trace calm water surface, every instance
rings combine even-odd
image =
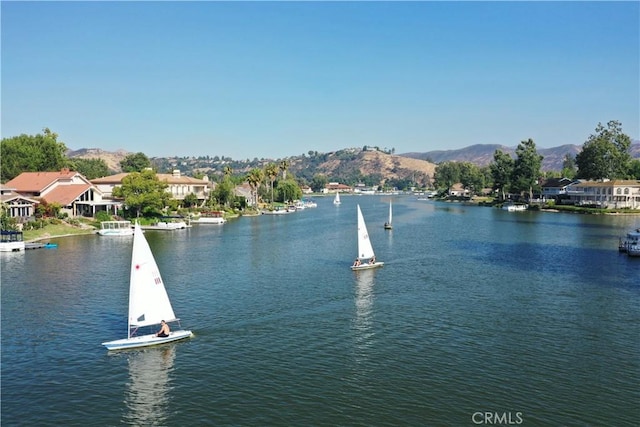
[[[144,350],[109,353],[100,342],[125,337],[131,239],[82,236],[57,239],[58,249],[2,255],[1,425],[280,426],[447,426],[474,425],[474,412],[491,412],[525,425],[632,426],[640,421],[640,261],[617,252],[618,236],[640,225],[640,217],[505,212],[496,209],[423,201],[408,197],[394,197],[394,230],[384,231],[389,197],[346,197],[338,208],[327,198],[318,199],[319,207],[289,215],[238,218],[222,226],[196,225],[189,230],[145,233],[156,256],[177,316],[197,335],[191,340]],[[361,205],[378,259],[386,262],[383,269],[355,273],[348,269],[356,253],[356,202]]]

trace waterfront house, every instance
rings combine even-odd
[[[39,202],[44,201],[49,204],[56,203],[61,206],[61,213],[66,213],[69,217],[84,216],[93,217],[98,210],[111,210],[112,202],[103,200],[103,194],[81,174],[65,168],[58,172],[24,172],[6,183],[6,187],[11,188],[24,197]]]
[[[456,197],[470,197],[470,192],[468,189],[464,188],[462,184],[460,183],[454,183],[448,192],[449,196]]]
[[[344,184],[343,184],[336,182],[331,182],[327,184],[326,183],[325,189],[324,187],[323,193],[327,194],[330,193],[349,193],[353,192],[353,188]]]
[[[545,180],[541,182],[542,196],[543,200],[559,200],[566,197],[567,189],[574,181],[568,178],[551,178]]]
[[[27,197],[17,193],[15,188],[6,187],[6,185],[0,184],[0,201],[8,217],[15,218],[24,223],[29,218],[33,217],[35,213],[35,209],[38,201],[32,198]]]
[[[214,184],[210,182],[206,176],[202,179],[197,179],[192,177],[181,175],[180,170],[174,170],[172,174],[156,174],[159,181],[164,181],[167,185],[167,190],[171,195],[173,199],[182,200],[189,194],[194,194],[198,199],[199,203],[202,203],[208,199],[210,191],[214,188]],[[122,185],[122,180],[130,174],[128,173],[121,173],[91,180],[91,183],[97,187],[103,193],[105,198],[112,198],[114,188]]]
[[[566,188],[566,193],[572,204],[583,206],[594,206],[607,209],[640,209],[640,180],[611,180],[609,181],[578,181],[571,184]]]

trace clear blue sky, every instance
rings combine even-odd
[[[401,153],[462,148],[474,144],[501,144],[512,147],[531,137],[539,148],[584,143],[600,121],[618,120],[631,139],[640,139],[640,2],[134,2],[1,2],[2,137],[39,133],[47,126],[70,148],[122,149],[154,156],[224,155],[235,159],[276,158],[371,145]]]

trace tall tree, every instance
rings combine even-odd
[[[248,174],[246,179],[251,189],[253,202],[252,200],[252,206],[257,206],[258,202],[258,195],[257,190],[264,178],[264,174],[262,170],[258,168],[254,168]]]
[[[285,159],[286,160],[282,160],[279,165],[279,169],[282,173],[283,180],[286,180],[286,177],[287,171],[289,167],[289,162]]]
[[[533,191],[535,187],[539,185],[539,180],[542,175],[541,168],[543,157],[537,153],[537,149],[533,140],[530,138],[520,143],[516,149],[516,153],[517,157],[514,164],[512,183],[516,191],[523,192],[528,192],[530,201],[533,197]]]
[[[23,172],[35,172],[56,171],[60,170],[68,165],[68,160],[66,154],[67,149],[64,143],[57,141],[58,135],[45,127],[42,134],[30,135],[22,134],[16,137],[4,138],[0,141],[0,151],[2,154],[2,159],[0,169],[0,181],[5,182],[14,178]]]
[[[490,165],[490,169],[493,180],[493,190],[499,190],[501,195],[500,200],[505,200],[505,193],[510,191],[511,179],[513,175],[514,161],[510,155],[498,149],[494,153],[494,157],[493,161]]]
[[[484,177],[479,167],[471,162],[463,162],[459,164],[460,176],[460,181],[464,188],[469,190],[472,195],[478,193],[484,186]]]
[[[131,173],[124,178],[120,187],[114,188],[113,193],[114,197],[123,198],[126,209],[135,211],[135,217],[139,217],[141,214],[148,215],[152,215],[160,213],[169,202],[171,195],[165,190],[169,185],[165,182],[161,182],[157,177],[155,172],[151,170],[144,170],[144,171]]]
[[[630,163],[629,170],[629,174],[628,178],[631,179],[635,179],[640,180],[640,160],[638,159],[632,159]]]
[[[291,180],[283,180],[278,182],[277,188],[278,200],[284,202],[290,202],[302,198],[302,191],[299,186],[296,182],[290,179]]]
[[[326,186],[328,182],[328,178],[324,175],[319,174],[315,175],[314,175],[312,179],[311,184],[312,191],[317,192],[321,192]]]
[[[73,170],[81,174],[86,178],[90,180],[107,176],[109,173],[109,169],[105,161],[97,158],[93,159],[74,158],[69,160],[69,167]]]
[[[149,158],[142,152],[127,155],[124,159],[120,161],[120,165],[123,171],[128,173],[133,172],[141,172],[146,169],[151,168],[151,162]]]
[[[265,176],[269,179],[271,187],[271,203],[273,203],[274,199],[274,182],[278,174],[278,167],[273,163],[269,163],[265,168]]]
[[[436,166],[435,177],[436,185],[441,188],[446,188],[448,192],[453,185],[454,184],[460,182],[460,168],[457,162],[450,161],[446,161],[441,163]]]
[[[595,134],[592,134],[584,144],[582,150],[576,157],[576,163],[578,167],[578,178],[591,179],[606,179],[627,178],[629,171],[629,164],[631,160],[629,149],[631,142],[630,137],[623,133],[621,123],[617,121],[609,121],[606,128],[600,123],[596,127]]]
[[[577,171],[575,159],[571,154],[567,153],[564,158],[562,166],[562,171],[561,173],[562,177],[573,179],[576,175]]]

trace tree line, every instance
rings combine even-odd
[[[483,189],[490,188],[499,193],[499,199],[504,200],[507,194],[517,194],[532,199],[534,193],[541,190],[541,179],[546,178],[561,178],[593,180],[640,179],[640,160],[632,158],[629,152],[631,141],[630,137],[622,132],[622,124],[617,121],[609,121],[605,127],[602,123],[598,124],[594,132],[584,143],[581,152],[574,157],[569,154],[565,155],[562,171],[542,173],[541,169],[543,156],[539,155],[532,139],[521,141],[516,150],[516,159],[499,149],[494,152],[493,160],[487,167],[480,167],[468,162],[444,162],[437,165],[435,176],[436,186],[444,191],[449,191],[454,184],[459,183],[472,194],[479,194]]]
[[[188,194],[180,201],[172,199],[170,194],[166,191],[167,183],[158,179],[157,170],[150,159],[142,152],[126,155],[120,162],[121,171],[129,174],[123,179],[122,185],[114,189],[113,196],[124,201],[125,209],[124,216],[133,217],[162,215],[165,211],[176,211],[182,208],[227,209],[237,210],[244,209],[248,206],[247,200],[235,194],[235,187],[245,182],[251,187],[252,195],[251,206],[260,203],[271,205],[277,202],[285,203],[302,198],[302,191],[294,176],[288,172],[289,162],[284,159],[277,164],[273,162],[266,164],[264,168],[255,168],[247,174],[234,175],[231,166],[225,166],[222,177],[206,177],[217,183],[204,202],[200,201],[195,194]],[[2,139],[0,149],[2,154],[1,181],[6,182],[24,172],[34,172],[57,171],[67,168],[81,174],[90,180],[109,175],[110,171],[103,159],[70,159],[66,156],[67,148],[64,142],[58,140],[58,135],[46,127],[41,134],[33,135],[23,134],[15,137]],[[194,178],[200,179],[204,178],[204,173],[194,173]]]

